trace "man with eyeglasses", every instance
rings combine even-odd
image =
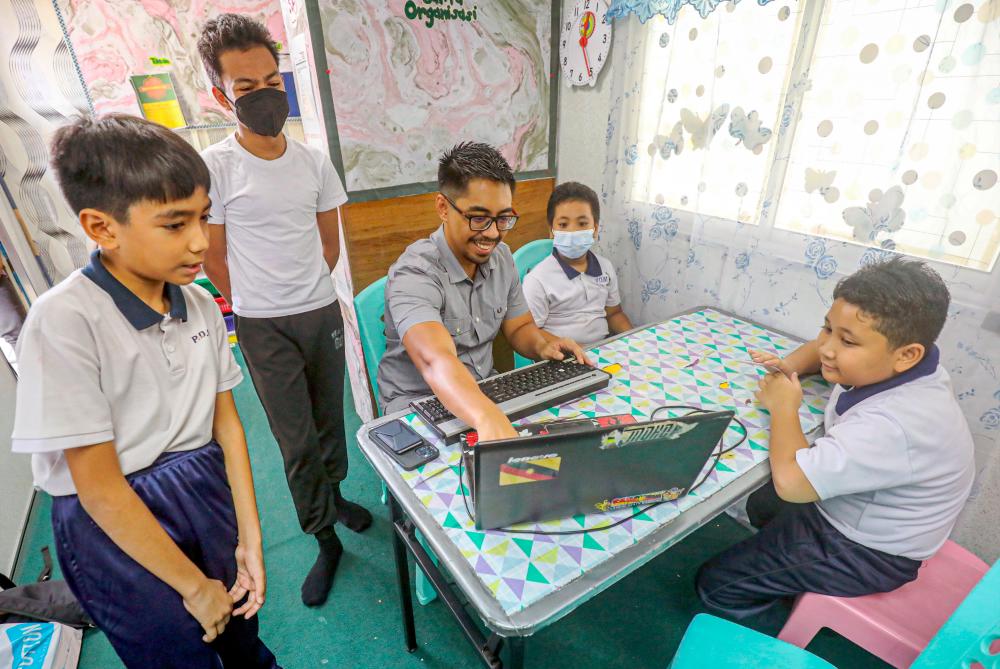
[[[483,143],[466,142],[457,145],[440,158],[436,210],[442,224],[431,236],[411,244],[389,270],[385,293],[386,351],[378,369],[379,400],[385,414],[404,409],[412,400],[434,393],[455,416],[477,429],[481,440],[513,438],[518,435],[507,418],[478,388],[477,383],[493,374],[492,342],[501,330],[515,351],[528,358],[558,360],[570,355],[589,363],[580,346],[572,340],[556,337],[536,327],[527,305],[509,247],[501,241],[519,219],[511,203],[516,180],[509,165],[496,149]]]

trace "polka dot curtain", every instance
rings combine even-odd
[[[775,227],[849,241],[988,271],[1000,252],[1000,59],[1000,3],[996,0],[962,3],[868,0],[857,2],[827,2],[808,69],[809,86],[803,95],[775,213]]]
[[[906,0],[812,0],[799,3],[722,3],[710,13],[701,6],[683,6],[676,13],[633,12],[647,22],[629,30],[629,53],[622,58],[634,87],[623,92],[630,114],[610,121],[608,130],[632,139],[614,159],[620,164],[615,190],[629,200],[741,223],[813,235],[871,248],[877,256],[898,252],[989,272],[1000,251],[1000,0],[914,2]],[[619,34],[629,25],[619,20]]]
[[[775,131],[780,119],[784,89],[793,54],[792,49],[797,32],[797,17],[788,5],[775,3],[760,7],[752,3],[726,3],[704,20],[694,8],[685,7],[671,24],[665,16],[656,16],[646,24],[645,37],[640,47],[644,56],[639,91],[642,98],[639,108],[636,147],[624,158],[635,165],[631,185],[632,199],[744,222],[755,220],[772,157]]]

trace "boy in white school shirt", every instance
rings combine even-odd
[[[14,452],[31,453],[35,486],[52,495],[53,534],[64,579],[129,669],[271,669],[278,664],[258,636],[257,612],[265,600],[265,581],[261,534],[246,443],[231,391],[243,378],[230,350],[222,316],[208,292],[193,283],[207,247],[208,170],[193,148],[171,130],[138,118],[112,114],[96,120],[81,119],[55,132],[51,160],[62,190],[87,235],[99,246],[86,266],[46,292],[31,307],[18,343],[19,377],[12,444]]]
[[[974,474],[972,437],[934,343],[946,320],[950,295],[940,276],[921,262],[896,259],[865,267],[836,285],[833,302],[817,339],[805,344],[783,360],[767,353],[754,353],[752,358],[774,370],[760,381],[759,401],[771,414],[770,458],[772,482],[749,497],[747,508],[751,521],[761,532],[704,563],[697,576],[697,592],[708,606],[739,619],[765,610],[783,598],[809,592],[848,597],[891,591],[916,578],[918,567],[945,543],[971,490]],[[818,372],[835,386],[825,413],[825,434],[809,447],[797,416],[803,397],[798,375]]]
[[[569,338],[586,347],[608,337],[610,333],[619,334],[633,327],[620,305],[617,276],[610,260],[589,251],[597,237],[600,208],[597,194],[587,186],[576,182],[567,182],[556,186],[548,201],[547,217],[553,239],[553,253],[530,270],[523,281],[523,291],[537,326],[557,336]]]
[[[218,103],[236,114],[237,132],[202,152],[212,176],[209,249],[204,263],[207,276],[233,306],[239,343],[282,456],[287,480],[302,531],[316,537],[320,553],[301,587],[301,601],[311,607],[326,602],[344,548],[333,527],[339,522],[358,533],[371,525],[371,513],[343,497],[339,487],[349,470],[343,417],[344,349],[343,321],[330,274],[339,257],[339,206],[348,200],[330,159],[322,151],[285,137],[281,132],[289,110],[273,41],[264,24],[236,14],[224,14],[204,25],[198,48]]]

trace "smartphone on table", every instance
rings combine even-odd
[[[399,466],[408,471],[433,460],[439,456],[439,452],[436,447],[426,442],[416,431],[403,421],[397,419],[371,429],[369,435]]]

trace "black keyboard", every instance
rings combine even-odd
[[[547,361],[488,378],[478,383],[480,388],[512,421],[542,409],[549,408],[605,388],[612,377],[604,371],[573,361]],[[448,442],[456,440],[458,435],[471,429],[465,422],[455,417],[435,396],[409,403],[425,422]]]

